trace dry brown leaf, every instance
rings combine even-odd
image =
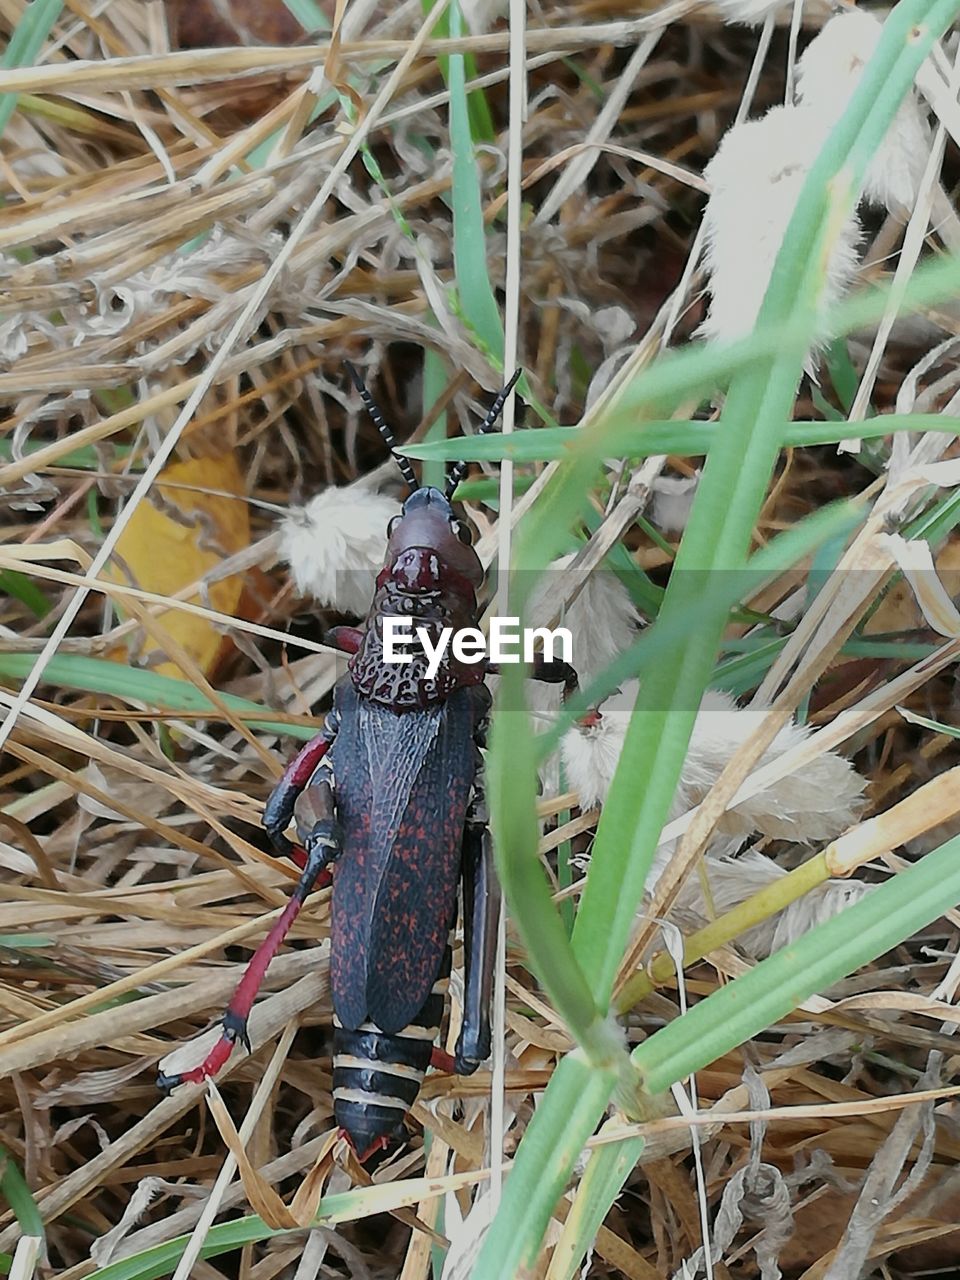
[[[325,1183],[334,1166],[334,1150],[341,1137],[339,1129],[334,1127],[327,1135],[312,1167],[307,1173],[295,1194],[291,1206],[291,1211],[295,1219],[300,1222],[312,1222],[316,1216]]]
[[[170,597],[217,567],[225,558],[250,546],[249,508],[246,504],[243,477],[235,453],[177,461],[165,469],[149,500],[141,502],[118,543],[117,556],[136,586]],[[160,614],[161,624],[207,674],[215,668],[223,643],[223,635],[205,618],[176,610]],[[243,577],[238,575],[210,584],[205,603],[227,615],[233,614],[243,593]],[[154,668],[160,673],[182,678],[187,676],[174,661],[162,661]]]
[[[302,1225],[273,1188],[256,1170],[247,1156],[245,1147],[213,1080],[208,1080],[207,1102],[221,1136],[236,1161],[247,1197],[252,1208],[272,1229],[290,1229]]]

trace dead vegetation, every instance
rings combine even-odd
[[[355,483],[382,467],[382,447],[342,374],[345,357],[360,361],[400,438],[418,438],[445,411],[450,433],[468,431],[498,379],[447,292],[453,275],[450,142],[438,48],[468,48],[499,140],[506,125],[506,26],[493,14],[459,45],[410,44],[422,27],[420,6],[349,5],[341,42],[299,28],[281,4],[67,0],[36,65],[0,74],[0,87],[20,96],[1,138],[0,386],[4,545],[0,550],[0,697],[5,712],[57,624],[79,610],[6,743],[0,792],[0,1138],[7,1153],[0,1247],[8,1255],[42,1218],[48,1271],[72,1280],[194,1229],[233,1138],[224,1106],[247,1144],[242,1176],[223,1191],[220,1222],[254,1210],[275,1227],[310,1221],[320,1189],[333,1196],[362,1178],[332,1133],[327,893],[314,897],[273,967],[251,1026],[254,1057],[236,1052],[218,1082],[223,1104],[190,1085],[163,1099],[153,1084],[159,1059],[212,1024],[296,874],[266,853],[259,809],[293,742],[283,728],[308,725],[338,676],[337,658],[318,643],[324,624],[277,563],[276,512],[328,485]],[[956,913],[698,1076],[701,1150],[722,1275],[839,1276],[954,1272],[960,1135],[948,1087],[955,1071]],[[699,10],[660,29],[641,4],[585,0],[530,10],[521,362],[557,422],[572,423],[637,345],[655,351],[703,209],[702,169],[738,108],[758,37]],[[957,763],[955,741],[900,711],[954,724],[956,640],[937,636],[903,580],[885,595],[891,564],[853,608],[850,626],[877,604],[857,652],[824,642],[805,670],[810,723],[825,733],[811,753],[841,746],[868,781],[866,817],[885,812]],[[413,1179],[438,1178],[467,1211],[471,1186],[485,1179],[484,1121],[489,1072],[465,1080],[431,1075],[415,1108],[410,1148],[376,1175],[385,1194],[321,1228],[259,1240],[193,1266],[201,1277],[430,1276],[432,1243],[454,1232],[454,1208]],[[702,1244],[687,1122],[671,1117],[649,1122],[645,1158],[597,1238],[589,1275],[668,1276]],[[568,1038],[510,942],[506,1003],[508,1159]],[[754,537],[758,547],[830,499],[876,494],[882,452],[853,457],[822,448],[787,450]],[[894,329],[872,398],[888,411],[911,383],[917,411],[938,412],[956,388],[954,310],[947,306]],[[894,817],[869,852],[878,879],[957,831],[954,782],[912,827]],[[491,281],[505,287],[503,146],[478,149]],[[710,991],[750,962],[728,943],[687,972],[690,997]],[[661,583],[677,533],[653,537],[629,518],[621,541]],[[782,100],[788,33],[778,27],[756,89],[757,107]],[[648,994],[629,1017],[636,1037],[676,1015],[673,981]],[[900,231],[876,217],[863,279],[891,272]],[[440,404],[423,411],[422,349],[441,359]],[[685,342],[702,316],[694,280],[671,341]],[[8,38],[25,16],[24,0],[0,0],[0,28]],[[590,814],[545,835],[546,852],[590,827]],[[958,556],[952,536],[937,553],[947,591]],[[794,589],[788,575],[753,606],[770,611]],[[768,839],[764,850],[793,867],[800,848]],[[109,571],[97,580],[99,553],[121,523]],[[357,156],[365,127],[382,181]],[[569,814],[571,797],[544,798],[543,815]],[[331,85],[359,109],[352,133],[343,113]],[[803,393],[838,402],[830,380]],[[669,475],[692,475],[689,459],[669,460]],[[862,370],[871,335],[849,347]]]

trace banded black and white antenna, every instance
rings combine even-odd
[[[350,361],[345,361],[346,368],[356,389],[359,393],[366,409],[389,449],[411,493],[420,487],[412,467],[408,459],[397,453],[397,442],[392,430],[386,422],[382,413],[370,394],[356,367]]]
[[[498,394],[486,416],[478,429],[478,434],[485,434],[491,432],[495,428],[505,403],[513,388],[521,376],[521,370],[517,369],[507,383]],[[469,463],[461,461],[454,464],[448,477],[445,495],[450,500],[457,487],[467,473]]]

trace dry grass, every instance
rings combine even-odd
[[[214,689],[272,707],[271,721],[302,726],[336,679],[336,660],[316,642],[322,626],[276,565],[275,508],[380,467],[383,449],[344,388],[343,359],[365,357],[378,398],[403,437],[421,431],[420,349],[443,357],[451,424],[469,425],[497,376],[452,308],[432,323],[451,279],[450,160],[443,82],[434,53],[470,48],[498,128],[506,125],[506,32],[501,22],[462,42],[426,41],[370,113],[422,22],[419,6],[352,5],[356,19],[343,42],[170,51],[172,4],[68,0],[41,65],[2,74],[2,87],[24,95],[3,134],[0,309],[3,529],[0,655],[38,654],[77,586],[93,586],[90,567],[161,442],[201,464],[182,485],[167,476],[158,509],[213,550],[214,564],[185,565],[175,589],[158,580],[151,535],[133,522],[114,579],[96,582],[58,653],[176,669],[215,705],[199,715],[159,715],[129,690],[91,693],[50,672],[7,740],[0,784],[0,1131],[46,1225],[48,1267],[71,1280],[100,1264],[192,1230],[224,1162],[229,1131],[193,1085],[164,1100],[153,1085],[159,1059],[213,1023],[295,874],[266,854],[258,815],[290,740],[257,727]],[[592,377],[608,358],[658,345],[703,206],[699,173],[738,107],[757,37],[681,7],[663,32],[641,4],[587,0],[531,11],[520,363],[559,422],[578,421]],[[714,1209],[738,1170],[754,1179],[719,1274],[756,1275],[755,1234],[784,1208],[762,1170],[782,1170],[795,1228],[776,1248],[785,1275],[824,1276],[845,1225],[869,1234],[868,1263],[900,1275],[956,1258],[957,1128],[949,1095],[919,1092],[954,1069],[954,917],[699,1076],[707,1192]],[[253,1059],[237,1052],[217,1083],[247,1145],[243,1184],[223,1178],[221,1214],[278,1211],[270,1187],[294,1215],[361,1174],[332,1140],[327,893],[319,893],[299,921],[252,1022]],[[803,758],[842,744],[869,781],[870,813],[884,813],[956,761],[953,740],[903,719],[897,705],[948,723],[955,718],[954,641],[936,657],[840,655],[841,643],[877,599],[893,566],[874,563],[871,525],[852,549],[864,588],[791,677],[784,718],[813,691],[810,720],[820,729]],[[412,1180],[387,1214],[282,1237],[194,1265],[196,1277],[429,1276],[440,1199]],[[590,1275],[667,1276],[701,1243],[687,1123],[651,1121],[645,1162],[598,1237]],[[431,1075],[414,1110],[411,1148],[377,1180],[445,1179],[443,1189],[484,1180],[483,1106],[489,1074],[463,1080]],[[568,1038],[510,943],[506,986],[508,1159]],[[758,546],[829,499],[876,492],[874,475],[857,461],[822,449],[787,453],[755,535]],[[320,68],[357,94],[393,203],[345,148],[335,108],[308,122]],[[955,325],[946,316],[894,328],[879,368],[874,405],[890,409],[905,378]],[[667,556],[635,523],[662,461],[640,469],[585,558],[619,540],[656,574]],[[906,828],[894,817],[868,852],[880,872],[957,829],[954,791]],[[491,280],[506,283],[501,159],[481,151]],[[934,638],[906,587],[888,594],[870,629],[932,646]],[[688,992],[705,993],[748,963],[728,944],[690,971]],[[919,408],[938,409],[956,386],[950,346],[922,376]],[[787,33],[778,29],[756,92],[762,106],[782,96]],[[630,1015],[631,1035],[675,1015],[675,991],[664,985]],[[701,817],[728,803],[764,746],[749,742]],[[687,876],[697,863],[697,818],[674,823]],[[695,291],[679,299],[675,344],[689,336],[700,314]],[[545,834],[544,853],[591,827],[590,813]],[[50,609],[41,620],[8,575],[19,568]],[[24,0],[0,0],[0,29],[7,35],[24,16]],[[22,1227],[2,1205],[0,1249],[12,1254]],[[795,586],[785,576],[757,605],[772,610]],[[568,814],[570,797],[544,798],[543,815]],[[891,1188],[906,1173],[916,1186],[898,1202]],[[223,457],[236,463],[236,488],[224,481]],[[786,649],[769,680],[790,674]],[[603,120],[599,93],[620,106]],[[862,369],[872,335],[852,353]]]

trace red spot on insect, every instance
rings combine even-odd
[[[454,1057],[438,1047],[434,1047],[431,1052],[430,1066],[437,1071],[452,1075],[455,1074],[456,1069]]]
[[[378,1152],[382,1150],[387,1150],[391,1142],[390,1136],[382,1135],[377,1139],[361,1153],[357,1149],[350,1134],[346,1129],[341,1127],[339,1134],[348,1144],[356,1156],[358,1162],[362,1165]]]

